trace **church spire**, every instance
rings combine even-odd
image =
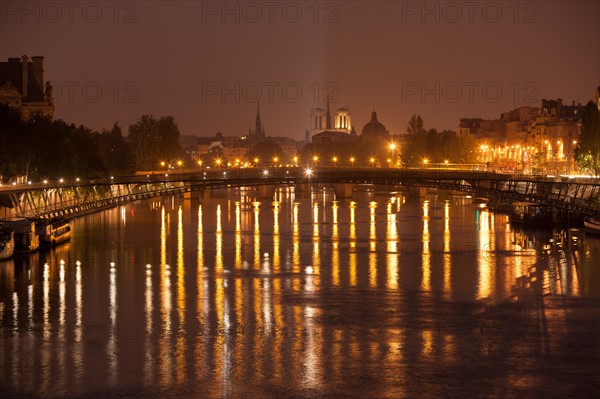
[[[260,115],[260,105],[258,101],[257,102],[257,113],[256,118],[254,135],[260,137],[264,137],[264,130],[262,126]]]
[[[330,130],[332,128],[331,123],[331,119],[329,103],[329,96],[327,96],[327,102],[326,121],[326,130]]]

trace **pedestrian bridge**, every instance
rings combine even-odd
[[[282,186],[293,186],[296,193],[310,192],[311,188],[327,186],[332,187],[337,199],[350,198],[357,185],[371,185],[405,189],[412,193],[423,194],[424,189],[431,188],[466,192],[476,196],[513,201],[526,201],[553,207],[573,215],[586,216],[600,215],[600,185],[597,180],[558,179],[525,175],[502,174],[487,171],[415,168],[314,167],[310,168],[292,167],[268,167],[264,168],[218,169],[171,172],[139,172],[135,175],[93,180],[67,180],[5,184],[0,187],[0,218],[12,216],[34,217],[75,216],[136,200],[160,196],[230,187],[256,187],[257,198],[272,199],[276,189]]]

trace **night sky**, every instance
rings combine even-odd
[[[357,132],[368,121],[373,108],[392,134],[403,133],[412,113],[422,114],[426,128],[456,129],[460,117],[496,118],[503,112],[523,105],[538,106],[542,98],[561,98],[567,103],[589,101],[600,82],[600,1],[479,2],[344,1],[334,2],[205,2],[183,1],[97,2],[26,2],[1,1],[0,58],[44,55],[45,80],[53,81],[56,98],[56,117],[97,129],[108,128],[117,120],[125,128],[143,114],[174,115],[182,134],[205,136],[221,131],[224,135],[245,135],[255,118],[257,89],[261,90],[261,115],[267,134],[303,138],[311,106],[323,105],[329,92],[333,108],[349,106]]]

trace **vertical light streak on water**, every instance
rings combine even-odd
[[[349,237],[349,257],[350,279],[350,286],[353,287],[357,285],[357,266],[356,243],[356,222],[355,213],[356,203],[353,201],[351,201],[349,206],[350,210]]]
[[[232,322],[230,296],[228,293],[233,287],[228,277],[224,276],[221,280],[217,280],[218,286],[222,286],[220,290],[218,288],[218,297],[223,303],[223,336],[216,340],[216,341],[221,343],[222,347],[221,360],[221,397],[230,397],[232,389],[233,358],[231,346]]]
[[[279,221],[280,209],[280,202],[274,202],[273,205],[273,262],[272,260],[273,271],[278,272],[280,271],[280,225]]]
[[[423,203],[423,216],[422,245],[422,276],[421,289],[424,291],[431,291],[431,259],[430,244],[429,221],[429,201],[425,200]]]
[[[160,369],[158,373],[160,376],[162,384],[167,385],[172,384],[172,343],[171,339],[172,335],[172,321],[171,270],[170,266],[167,262],[167,241],[169,216],[166,212],[164,205],[161,209],[161,226],[160,230],[161,244],[161,253],[160,257],[161,261],[160,284],[161,312],[162,325],[160,342],[158,346],[159,350],[158,359],[160,363]]]
[[[377,204],[375,201],[371,201],[369,205],[370,218],[369,231],[369,281],[370,287],[377,287],[377,255],[376,248],[377,250],[376,217],[376,210]]]
[[[260,206],[260,202],[253,202],[254,212],[254,233],[253,237],[254,239],[253,244],[254,261],[251,269],[255,269],[260,268],[261,264],[261,257],[260,234],[260,223],[259,218]]]
[[[238,355],[235,358],[237,367],[234,367],[234,371],[236,376],[241,373],[241,371],[245,369],[243,363],[240,358],[240,354],[244,353],[244,343],[246,331],[243,316],[245,301],[243,290],[244,288],[242,279],[236,278],[233,285],[234,293],[234,316],[233,318],[235,322],[234,333],[235,340],[234,343],[233,353]],[[236,335],[241,333],[241,337]]]
[[[496,263],[496,267],[503,267],[505,272],[504,274],[503,289],[503,296],[508,297],[512,296],[512,288],[516,280],[519,275],[515,273],[515,268],[514,266],[515,260],[518,256],[519,249],[511,240],[512,232],[506,217],[502,220],[503,228],[498,241],[502,240],[503,249],[513,254],[510,256],[506,256],[498,257]],[[498,217],[502,217],[499,214]]]
[[[75,324],[74,337],[73,363],[75,366],[74,376],[75,380],[75,386],[79,388],[83,385],[83,368],[84,342],[82,342],[82,327],[83,329],[82,320],[83,311],[82,292],[82,280],[81,263],[78,259],[76,262],[75,277],[75,318],[76,316]]]
[[[387,219],[386,240],[387,244],[387,287],[391,289],[398,289],[398,271],[399,267],[398,254],[398,236],[396,220],[396,215],[392,210],[392,202],[389,202],[386,209]]]
[[[14,343],[12,349],[12,353],[11,358],[15,360],[12,363],[12,376],[11,381],[14,387],[18,387],[21,383],[20,362],[21,357],[19,352],[20,346],[20,336],[18,326],[19,300],[18,293],[13,291],[12,299],[13,321],[13,329],[14,333],[13,335]]]
[[[51,342],[52,333],[50,325],[49,315],[50,307],[50,301],[49,297],[50,291],[50,272],[48,263],[44,263],[43,270],[43,337],[45,342]],[[49,373],[51,369],[50,360],[50,351],[45,350],[41,352],[42,375],[41,377],[42,385],[41,389],[45,392],[48,392],[50,381],[50,377]]]
[[[449,201],[446,200],[444,206],[444,222],[443,243],[444,247],[443,264],[443,292],[447,294],[451,294],[451,245],[450,222],[450,206]]]
[[[221,206],[219,203],[216,210],[215,252],[216,285],[215,300],[215,305],[217,320],[217,324],[221,330],[223,328],[224,318],[224,311],[223,307],[224,303],[224,296],[223,287],[226,282],[223,276],[223,238],[221,222]]]
[[[201,203],[198,207],[198,217],[197,238],[198,242],[197,253],[197,288],[198,292],[197,305],[197,320],[200,332],[196,338],[195,363],[197,365],[195,375],[197,379],[201,379],[206,378],[206,371],[208,370],[207,353],[209,349],[204,343],[209,333],[209,328],[207,320],[208,312],[210,308],[210,304],[208,284],[208,279],[205,277],[207,268],[204,263],[204,239],[203,216],[203,209]]]
[[[30,336],[33,331],[33,285],[29,277],[29,283],[27,287],[27,297],[28,299],[27,304],[28,318],[27,316],[28,324],[28,329],[30,333]],[[27,271],[30,273],[31,271],[32,270]]]
[[[279,193],[279,200],[274,202],[273,215],[273,272],[280,274],[283,268],[286,269],[289,262],[288,250],[284,251],[284,265],[281,264],[281,248],[280,243],[281,239],[280,224],[280,216],[283,198],[286,197],[286,201],[289,201],[289,189],[282,189],[278,191]],[[274,295],[280,294],[282,279],[280,278],[277,278],[269,280],[269,303],[271,316],[274,327],[283,328],[283,322],[280,313],[282,312],[281,305],[275,304],[273,300]],[[275,351],[271,350],[272,359],[271,363],[277,366],[277,363],[275,359]],[[281,335],[275,334],[273,344],[276,348],[276,339]]]
[[[151,386],[155,381],[154,375],[155,373],[155,364],[153,342],[151,338],[153,334],[153,293],[152,270],[152,265],[147,263],[145,274],[145,290],[144,294],[145,298],[145,326],[146,338],[144,342],[144,385]]]
[[[262,281],[262,317],[265,329],[267,336],[271,335],[273,327],[272,315],[271,290],[271,282],[269,278],[263,278]]]
[[[332,282],[334,286],[340,286],[340,275],[341,273],[340,268],[339,245],[339,239],[338,216],[338,206],[337,201],[334,201],[332,205],[332,234],[331,241],[332,249],[331,253],[332,277],[333,281]]]
[[[223,273],[224,264],[222,256],[223,250],[222,246],[223,244],[223,237],[222,224],[221,217],[222,219],[221,204],[217,205],[216,214],[215,247],[216,256],[215,259],[215,269],[218,274]]]
[[[118,375],[118,363],[117,338],[118,340],[117,331],[117,289],[116,276],[117,272],[115,263],[111,261],[109,272],[109,317],[110,321],[109,334],[107,346],[107,351],[109,364],[108,377],[109,384],[114,385],[117,383]]]
[[[66,325],[66,280],[65,261],[61,259],[59,262],[59,330],[58,338],[59,336],[58,355],[58,359],[54,367],[59,370],[58,374],[60,378],[52,382],[59,391],[64,391],[67,377],[66,374],[66,341],[71,338],[66,336],[68,328]]]
[[[312,266],[311,273],[318,274],[320,273],[320,266],[321,262],[320,257],[320,242],[319,219],[319,207],[318,202],[315,201],[313,205],[313,220],[312,218],[313,226],[313,237]],[[315,283],[311,277],[311,287],[314,287],[313,283]]]
[[[304,362],[303,360],[304,369],[302,375],[302,385],[309,389],[317,389],[321,383],[320,378],[322,365],[320,363],[321,358],[319,345],[320,339],[318,336],[318,327],[315,322],[314,319],[317,313],[316,309],[310,306],[305,307],[303,316],[304,322],[304,330],[303,334],[306,338],[304,349]]]
[[[223,237],[221,217],[221,205],[219,204],[216,211],[216,225],[215,238],[216,242],[215,249],[215,269],[216,269],[214,306],[216,315],[216,323],[218,334],[214,341],[213,347],[215,359],[217,358],[215,374],[220,377],[221,397],[228,397],[230,392],[228,379],[229,369],[227,347],[227,330],[229,327],[229,305],[225,291],[228,281],[224,274],[223,249]]]
[[[491,292],[491,275],[492,271],[490,258],[491,252],[490,241],[490,219],[488,209],[481,209],[476,212],[480,212],[479,218],[478,231],[477,259],[478,263],[478,280],[477,299],[480,299],[489,297]]]
[[[575,296],[581,296],[580,287],[579,276],[577,268],[578,262],[574,260],[577,259],[578,249],[569,265],[565,265],[562,273],[561,274],[561,281],[564,277],[564,280],[570,281],[569,290],[569,294]]]
[[[126,208],[125,206],[121,206],[121,210],[120,208],[121,214],[121,218],[123,226],[127,225],[126,224]]]
[[[292,261],[293,267],[292,269],[295,274],[299,273],[301,268],[300,247],[300,241],[299,224],[298,217],[299,207],[299,203],[295,202],[293,205],[293,213],[292,236],[293,240],[292,247]]]
[[[76,321],[75,338],[76,342],[80,341],[82,337],[82,317],[83,313],[82,292],[82,284],[81,265],[81,261],[76,261],[75,289],[75,305]]]
[[[66,285],[65,278],[65,261],[60,259],[59,266],[59,322],[60,326],[63,326],[65,322],[66,309],[65,298],[66,290],[65,283]]]
[[[184,246],[183,211],[183,207],[179,205],[177,213],[178,214],[177,235],[177,300],[178,330],[175,351],[175,355],[176,365],[175,370],[177,383],[182,383],[186,377],[186,364],[185,359],[187,348],[185,325],[186,302],[185,281]]]
[[[423,344],[421,351],[421,355],[424,356],[431,356],[433,353],[433,338],[434,338],[432,329],[430,328],[424,328],[421,333],[421,336]]]
[[[242,267],[243,258],[242,257],[242,246],[241,223],[241,206],[240,202],[236,202],[235,207],[235,229],[234,233],[235,239],[235,258],[234,265],[233,269],[238,269]]]
[[[33,308],[34,305],[33,300],[34,289],[33,285],[31,281],[31,269],[28,269],[28,275],[27,298],[28,298],[27,305],[28,316],[27,318],[28,324],[28,335],[27,339],[30,340],[35,338],[34,333]],[[31,375],[27,378],[26,389],[31,392],[34,388],[33,375]],[[29,357],[28,362],[30,362],[33,360]],[[0,327],[1,325],[1,316],[0,318]],[[0,360],[2,354],[0,351]]]

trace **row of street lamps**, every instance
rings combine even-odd
[[[252,162],[243,162],[237,158],[233,164],[229,163],[225,166],[249,167],[253,166],[258,167],[260,162],[259,158],[254,158]],[[391,158],[387,158],[388,167],[400,166],[399,162]],[[161,161],[160,164],[161,168],[173,169],[176,167],[171,164]],[[220,158],[216,158],[213,163],[218,167],[224,166],[224,161]],[[337,166],[340,159],[338,156],[332,156],[331,160],[332,166]],[[377,161],[376,157],[369,157],[368,161],[372,168],[376,165]],[[352,156],[348,158],[349,166],[354,166],[357,161],[356,157]],[[311,159],[315,165],[319,163],[320,159],[319,155],[314,155]],[[294,167],[299,165],[299,158],[295,155],[292,159]],[[278,165],[280,161],[279,157],[275,156],[272,159],[273,165]],[[425,166],[429,163],[429,159],[425,158],[420,162]],[[203,160],[199,160],[195,163],[200,167],[204,166]],[[181,168],[184,164],[181,160],[176,162],[177,167]],[[443,162],[448,165],[448,159]]]

